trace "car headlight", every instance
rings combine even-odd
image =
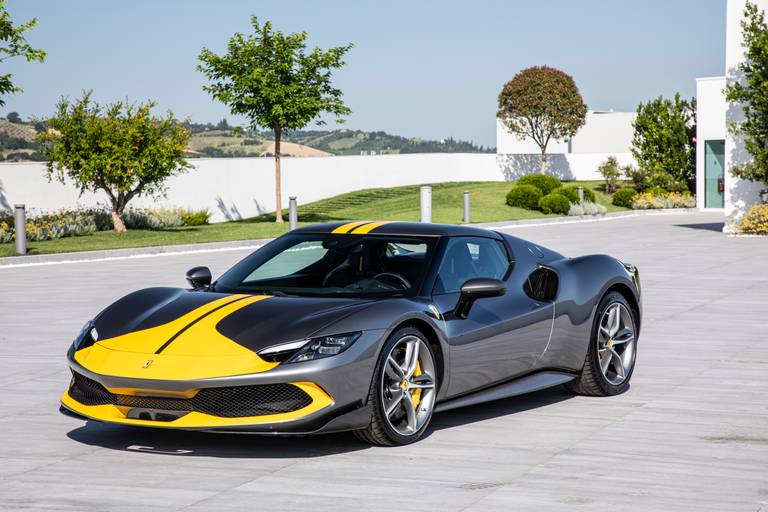
[[[348,333],[312,338],[311,339],[288,343],[267,348],[257,353],[264,359],[275,362],[293,363],[320,359],[336,355],[341,353],[354,343],[361,336],[361,332]]]
[[[82,328],[72,344],[76,352],[77,351],[92,346],[98,339],[98,332],[95,327],[93,321],[88,321]]]

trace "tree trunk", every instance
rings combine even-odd
[[[281,168],[280,145],[282,128],[279,126],[274,127],[275,143],[275,173],[276,213],[276,223],[283,223],[281,200]]]
[[[541,154],[540,174],[546,174],[547,166],[547,155],[545,151],[544,150]]]
[[[111,213],[112,219],[113,221],[114,231],[120,233],[127,231],[124,221],[123,216],[123,212],[114,209]]]

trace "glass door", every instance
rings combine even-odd
[[[723,140],[711,140],[705,142],[705,208],[723,208],[724,204],[724,165],[725,147]]]

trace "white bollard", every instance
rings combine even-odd
[[[581,204],[583,204],[584,200],[584,190],[582,186],[578,186],[577,191],[580,205]]]
[[[463,219],[464,223],[471,223],[470,200],[470,191],[466,190],[468,191],[464,191],[463,195],[464,215]]]
[[[297,199],[294,195],[289,198],[289,229],[292,230],[296,229],[297,225],[298,218],[297,207]]]
[[[430,186],[422,186],[420,189],[420,222],[425,223],[432,223],[432,190]]]
[[[15,245],[17,254],[23,255],[27,253],[26,238],[26,223],[25,204],[14,204],[15,214],[14,226],[15,234]]]

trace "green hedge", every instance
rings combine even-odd
[[[552,193],[541,198],[538,204],[542,212],[546,214],[555,213],[564,215],[568,214],[571,204],[568,198],[560,194]]]
[[[548,195],[557,187],[561,186],[560,180],[552,176],[543,174],[531,174],[522,177],[516,181],[516,185],[530,185],[535,187],[541,191],[542,195]]]
[[[632,207],[632,202],[636,195],[637,195],[637,191],[633,188],[628,187],[620,189],[613,194],[612,199],[612,204],[619,207],[630,208]]]

